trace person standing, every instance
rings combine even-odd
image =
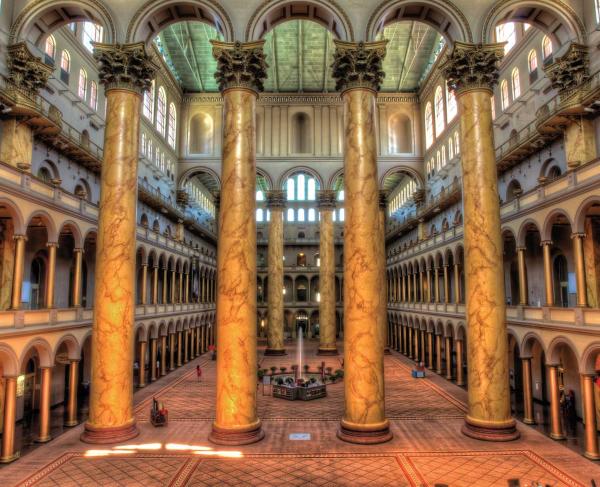
[[[197,365],[196,369],[197,377],[198,382],[200,382],[202,374],[202,371],[200,365]]]

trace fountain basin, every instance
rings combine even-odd
[[[272,393],[273,397],[276,397],[288,400],[300,400],[307,401],[316,399],[326,397],[326,386],[323,384],[306,387],[295,385],[273,385]]]

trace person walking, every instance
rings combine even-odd
[[[198,382],[200,382],[202,374],[202,371],[200,365],[197,365],[196,369],[197,377]]]

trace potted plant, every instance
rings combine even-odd
[[[331,367],[326,367],[325,369],[327,374],[331,375],[333,370],[333,368]]]
[[[287,367],[283,366],[281,368],[280,366],[280,371],[281,373],[285,373],[287,369]]]
[[[310,367],[307,363],[303,368],[304,368],[304,372],[307,373],[309,372]]]
[[[335,375],[338,379],[342,379],[344,376],[344,371],[342,369],[338,369],[335,371]]]
[[[265,371],[262,369],[258,369],[257,373],[257,377],[259,381],[263,381],[262,380],[265,374]]]
[[[277,368],[276,366],[272,366],[270,367],[271,373],[271,375],[274,375],[276,372]]]
[[[276,381],[279,386],[281,386],[285,383],[284,382],[283,378],[277,378]]]

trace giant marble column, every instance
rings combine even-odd
[[[283,297],[284,275],[283,263],[284,233],[283,213],[285,206],[285,193],[281,190],[267,191],[267,205],[270,210],[269,235],[268,242],[268,321],[267,336],[268,344],[264,355],[285,355],[284,338],[284,308]]]
[[[89,415],[81,440],[92,443],[113,443],[127,440],[138,435],[133,412],[133,368],[136,265],[135,248],[137,190],[137,174],[140,109],[142,94],[149,86],[157,67],[146,53],[143,43],[123,45],[95,44],[94,56],[99,63],[99,77],[105,88],[107,100],[104,152],[101,177],[100,209],[96,256],[94,314],[92,334],[92,357]]]
[[[345,212],[344,235],[345,239],[344,258],[344,321],[345,409],[338,433],[340,439],[354,443],[382,443],[392,438],[385,412],[384,370],[383,363],[385,323],[382,319],[386,305],[386,295],[381,289],[382,278],[381,257],[384,253],[384,243],[379,236],[379,193],[377,171],[375,129],[375,100],[384,75],[381,67],[386,51],[386,41],[369,43],[351,43],[336,41],[336,49],[332,66],[337,90],[342,92],[345,129],[344,162]]]
[[[321,190],[318,194],[318,202],[320,214],[320,234],[319,255],[320,259],[319,278],[319,285],[320,299],[319,308],[320,334],[319,355],[338,355],[336,340],[336,324],[335,307],[336,303],[335,282],[335,252],[333,215],[336,205],[336,193],[331,190]]]
[[[383,292],[387,289],[386,269],[387,263],[385,243],[386,223],[386,213],[388,201],[388,192],[384,190],[379,192],[379,211],[378,215],[379,219],[379,237],[383,243],[383,251],[380,255],[379,267],[379,271],[381,275],[381,284],[380,288]],[[384,335],[384,354],[391,354],[388,344],[388,323],[387,302],[385,307],[381,307],[381,319],[383,323]],[[397,301],[397,294],[396,280],[394,279],[392,284],[392,288],[394,292],[394,300]]]
[[[508,373],[508,360],[505,315],[505,299],[502,263],[502,242],[500,230],[500,217],[491,105],[492,90],[498,79],[498,63],[503,57],[503,44],[476,45],[457,42],[442,67],[449,88],[456,92],[459,107],[461,134],[463,186],[466,298],[468,384],[468,411],[463,428],[464,435],[484,440],[506,441],[518,438],[515,421],[511,416]]]
[[[257,416],[256,381],[257,360],[256,331],[257,306],[256,299],[257,272],[256,265],[255,183],[256,177],[255,131],[256,103],[259,91],[263,90],[263,80],[266,76],[266,65],[262,48],[263,41],[248,43],[226,43],[213,41],[213,54],[217,61],[216,78],[224,101],[223,139],[218,240],[217,270],[218,280],[217,303],[217,363],[215,420],[209,438],[214,443],[228,445],[248,444],[261,440],[264,436],[260,420]]]

